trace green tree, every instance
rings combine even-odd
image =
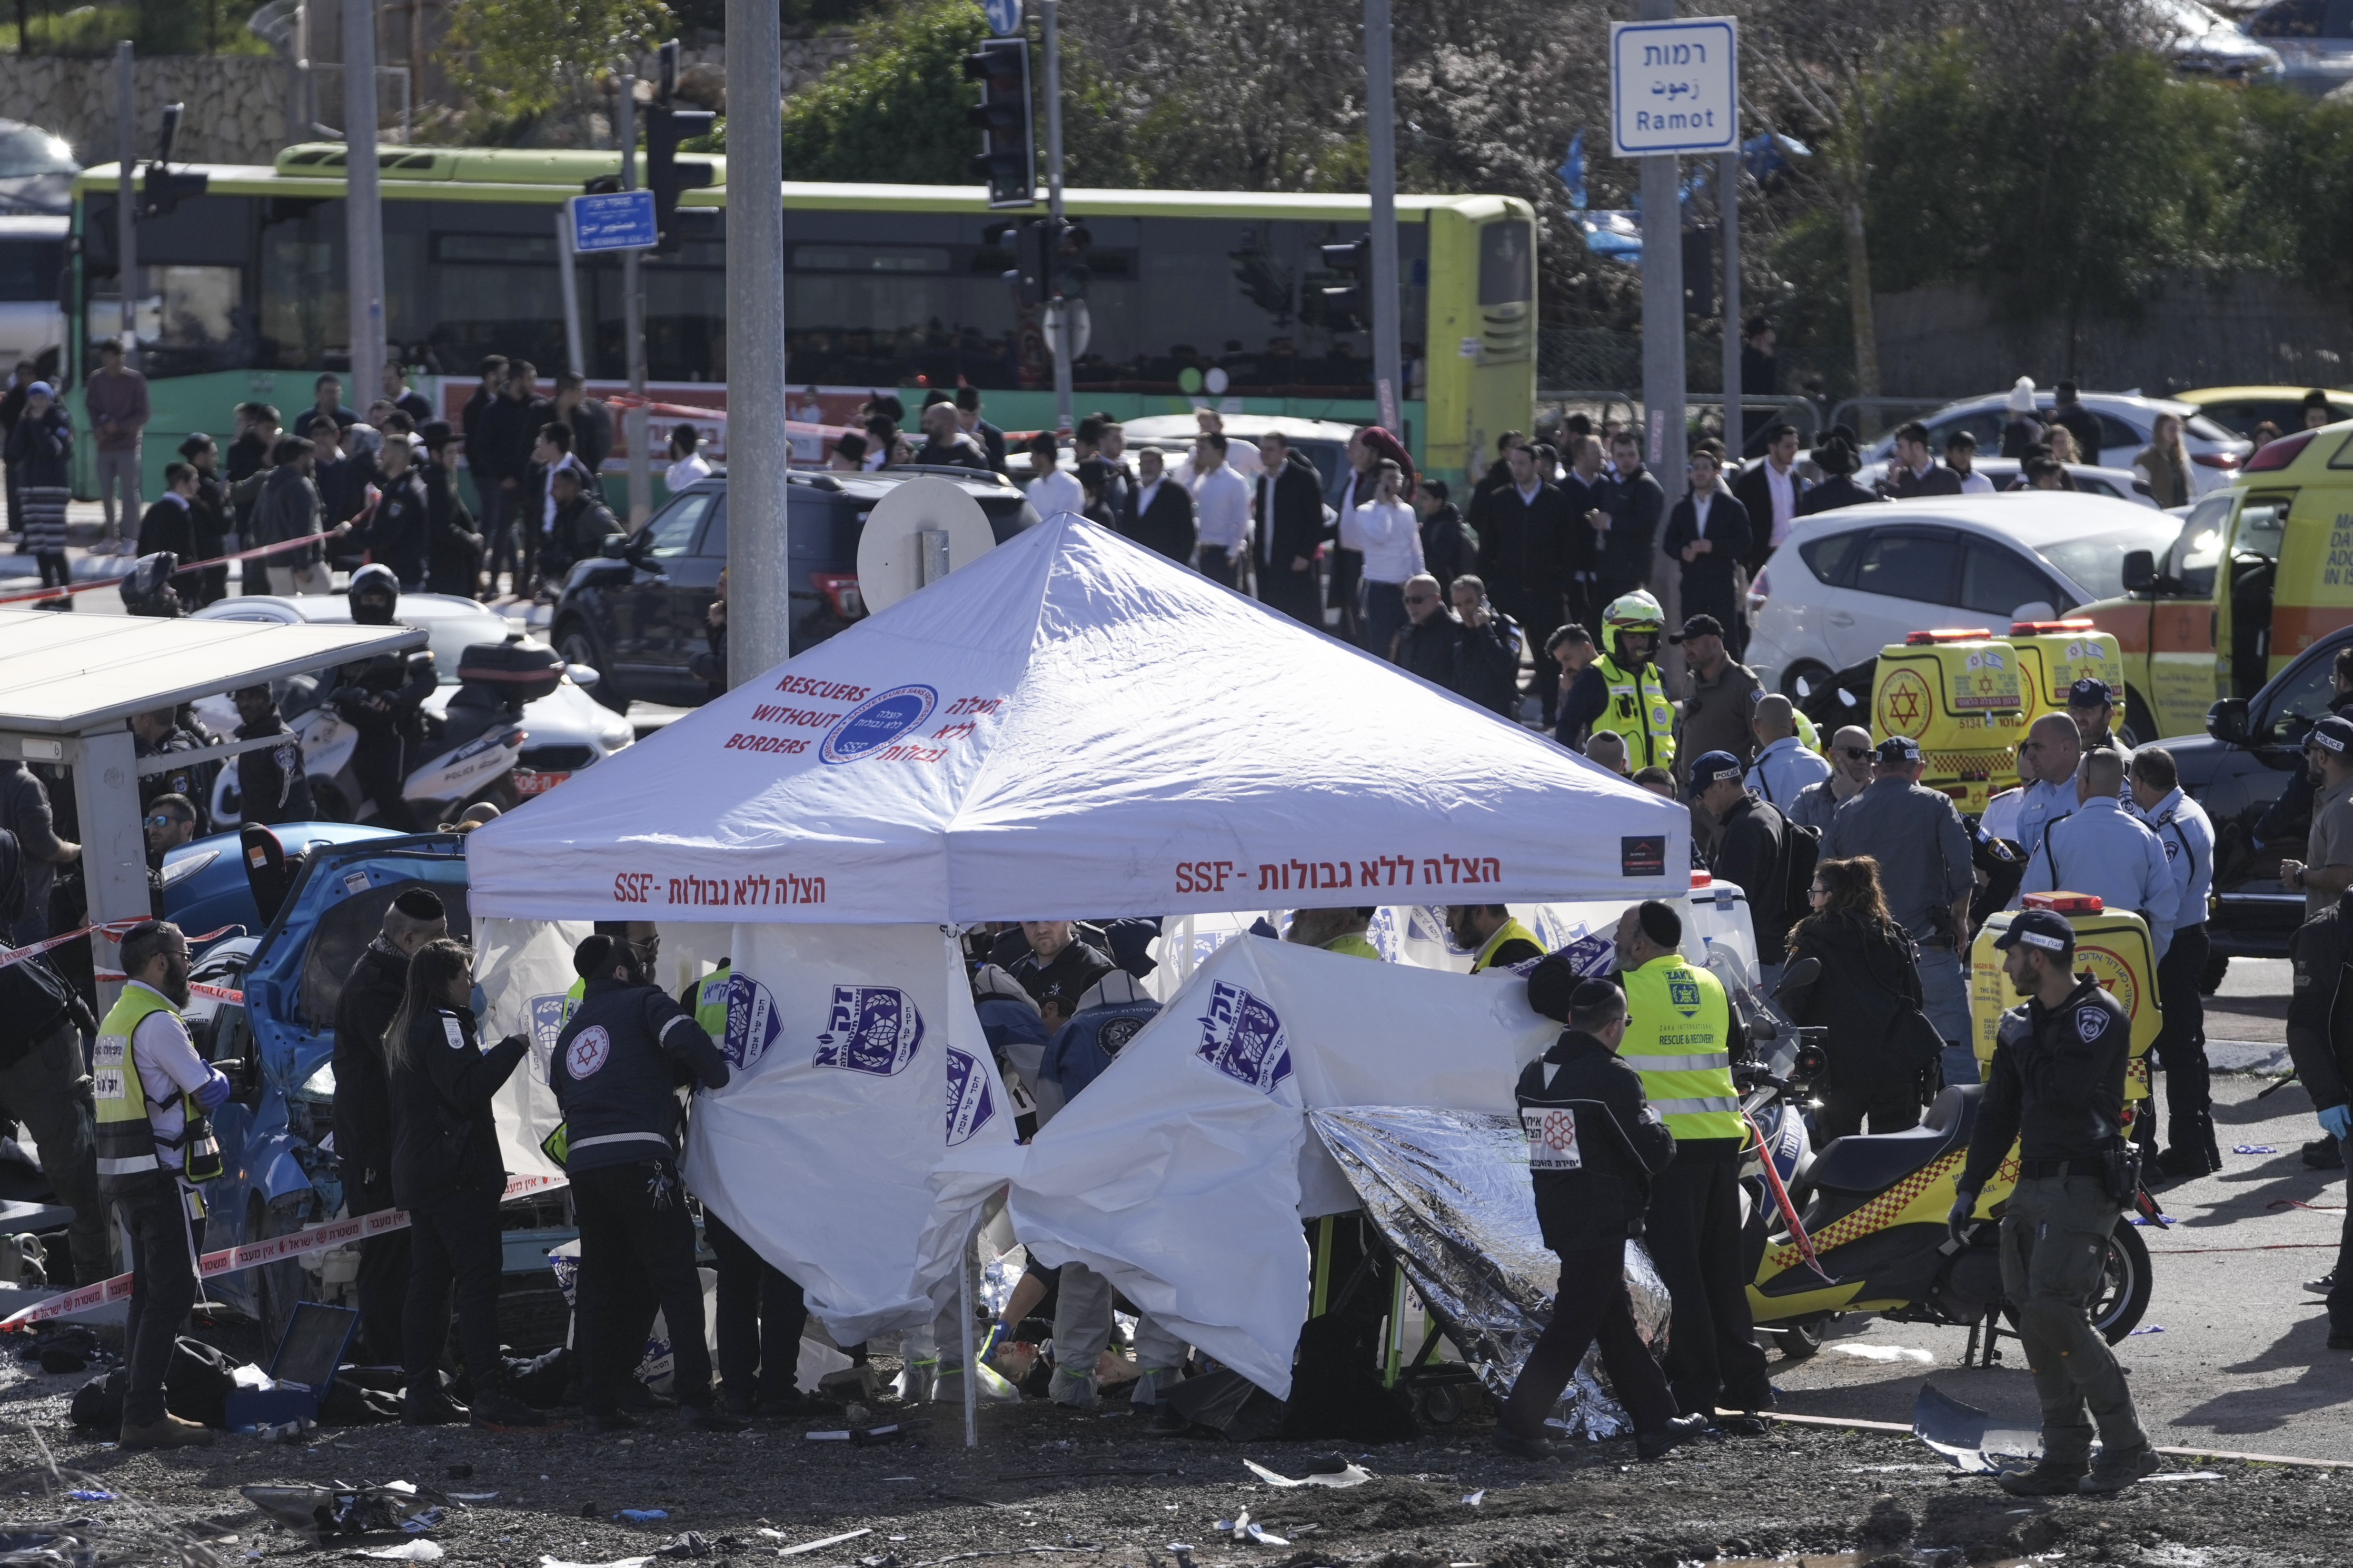
[[[642,54],[670,35],[673,18],[662,0],[464,0],[458,7],[446,42],[452,79],[462,94],[498,118],[511,121],[538,119],[592,98],[595,83],[620,62]]]

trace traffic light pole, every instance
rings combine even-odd
[[[725,267],[729,413],[728,677],[735,684],[756,677],[789,658],[790,583],[787,557],[787,476],[792,448],[786,428],[786,266],[782,222],[780,11],[775,0],[726,0],[730,80]]]
[[[1060,234],[1063,209],[1063,162],[1060,88],[1057,0],[1041,0],[1048,152],[1047,167],[1050,233]],[[1059,295],[1050,297],[1046,306],[1053,359],[1054,386],[1058,429],[1070,430],[1075,427],[1070,311]],[[1058,272],[1050,263],[1049,287]]]
[[[632,403],[624,415],[628,452],[628,499],[630,528],[641,526],[651,514],[650,454],[649,448],[649,420],[645,407],[646,376],[641,252],[633,248],[622,252],[627,371]],[[621,150],[620,181],[624,191],[638,188],[635,76],[627,73],[619,79],[619,100],[615,125]]]
[[[374,0],[343,0],[343,15],[346,184],[346,238],[351,405],[361,414],[379,394],[385,345],[381,210],[376,142],[377,130]]]
[[[1365,51],[1366,66],[1371,241],[1367,285],[1371,297],[1375,386],[1378,420],[1391,434],[1403,437],[1398,255],[1395,210],[1396,188],[1393,81],[1389,0],[1365,0]]]
[[[118,139],[119,166],[117,218],[118,286],[120,297],[119,331],[128,364],[138,363],[136,341],[137,251],[135,234],[136,173],[135,68],[132,42],[119,41],[115,54],[118,101]]]

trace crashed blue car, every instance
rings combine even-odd
[[[257,934],[221,936],[195,954],[191,1021],[199,1049],[233,1079],[234,1096],[213,1115],[226,1173],[205,1185],[207,1251],[286,1235],[337,1215],[343,1201],[332,1144],[334,1020],[342,986],[395,898],[411,887],[428,886],[447,905],[453,935],[470,931],[463,840],[452,834],[396,835],[340,824],[301,824],[275,829],[285,850],[283,869],[248,865],[236,836],[191,843],[166,858],[166,911],[194,935],[241,923]],[[565,1194],[507,1206],[508,1299],[501,1302],[501,1335],[518,1346],[561,1342],[564,1310],[544,1257],[546,1247],[574,1236]],[[350,1295],[355,1258],[337,1248],[215,1278],[205,1285],[207,1297],[255,1319],[274,1342],[301,1300],[332,1301]],[[192,858],[205,862],[173,879],[173,868]]]

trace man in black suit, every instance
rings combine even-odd
[[[1644,586],[1651,575],[1654,541],[1667,505],[1664,490],[1643,464],[1640,433],[1623,428],[1612,436],[1611,453],[1615,472],[1600,507],[1588,519],[1601,525],[1596,542],[1596,578],[1591,603],[1604,607],[1620,595]]]
[[[1132,523],[1123,523],[1120,530],[1131,538],[1180,563],[1189,564],[1198,539],[1193,498],[1182,484],[1166,477],[1164,455],[1156,448],[1146,447],[1139,451],[1135,515]]]
[[[1751,549],[1751,527],[1746,509],[1720,483],[1722,448],[1711,441],[1700,444],[1689,456],[1690,489],[1672,509],[1663,543],[1665,552],[1681,563],[1681,600],[1687,616],[1711,616],[1723,626],[1732,624],[1736,612],[1736,572]]]
[[[1800,438],[1795,425],[1777,421],[1762,433],[1763,457],[1740,472],[1730,488],[1748,516],[1752,542],[1742,563],[1746,584],[1753,584],[1775,549],[1786,540],[1810,486],[1796,465]],[[1732,627],[1736,658],[1745,653],[1749,629],[1745,613],[1746,595],[1735,595],[1743,612],[1739,625]]]
[[[1320,477],[1311,459],[1293,448],[1282,433],[1271,431],[1259,439],[1262,470],[1254,486],[1255,541],[1261,553],[1256,575],[1261,601],[1320,631],[1324,625],[1315,552],[1327,537]]]
[[[1494,493],[1512,485],[1509,454],[1514,447],[1527,444],[1527,436],[1516,430],[1505,430],[1497,439],[1497,457],[1484,474],[1476,480],[1464,509],[1464,520],[1473,531],[1483,537],[1487,526],[1486,510]]]
[[[1597,536],[1585,518],[1605,503],[1609,483],[1604,471],[1602,447],[1598,437],[1588,433],[1566,436],[1565,452],[1570,467],[1558,483],[1572,520],[1565,552],[1567,574],[1566,612],[1568,623],[1599,626],[1602,603],[1594,597]]]
[[[1003,431],[981,416],[981,400],[979,389],[964,384],[956,389],[954,400],[964,433],[979,441],[986,454],[989,468],[1000,475],[1008,475],[1006,437]]]
[[[1486,526],[1480,531],[1479,574],[1488,584],[1490,595],[1538,647],[1564,622],[1564,597],[1575,518],[1561,489],[1538,478],[1535,451],[1523,444],[1510,449],[1508,482],[1489,496],[1485,510]],[[1558,699],[1558,669],[1548,660],[1536,661],[1534,688],[1549,727]]]

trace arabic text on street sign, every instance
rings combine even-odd
[[[575,253],[589,253],[653,247],[658,242],[653,191],[641,189],[575,195],[569,198]]]

